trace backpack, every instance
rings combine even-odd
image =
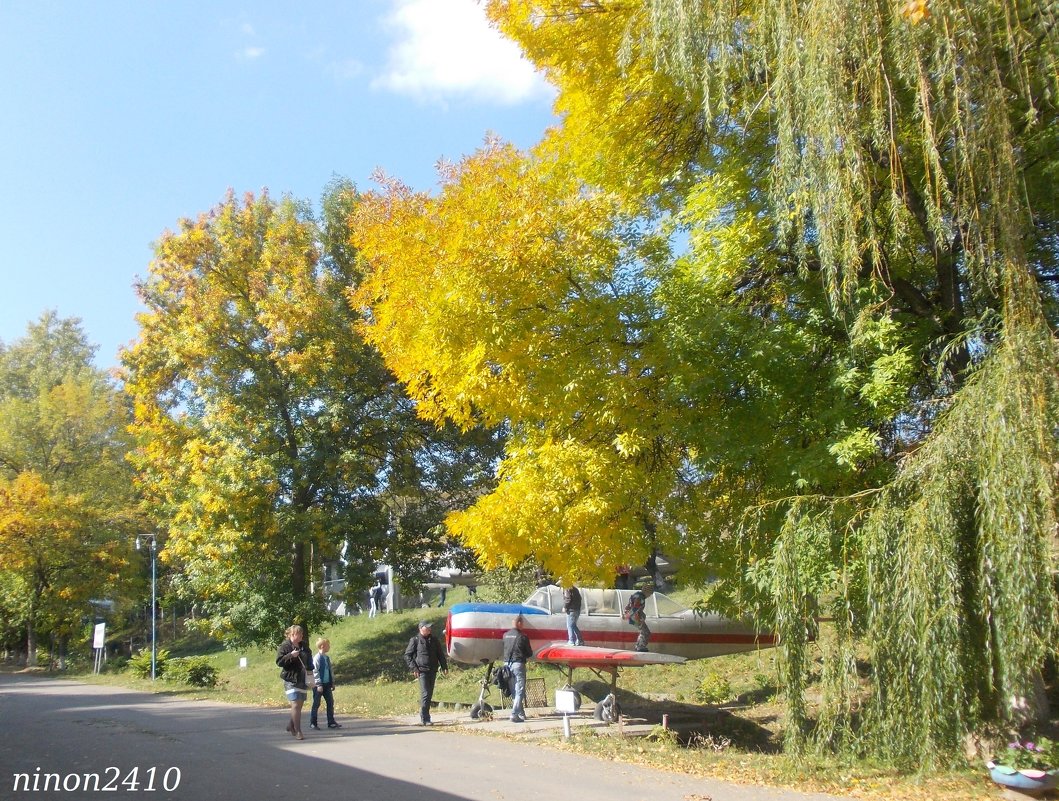
[[[510,697],[512,694],[513,676],[509,667],[506,664],[499,667],[495,672],[491,682],[498,687],[503,697]]]

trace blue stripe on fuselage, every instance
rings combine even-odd
[[[454,615],[462,613],[473,612],[514,615],[545,615],[550,614],[543,609],[517,604],[462,603],[451,606],[450,613]]]

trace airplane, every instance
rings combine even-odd
[[[775,633],[759,632],[716,614],[700,614],[655,591],[646,599],[646,612],[651,635],[648,652],[633,650],[639,629],[622,618],[623,610],[634,590],[581,588],[582,611],[577,624],[586,645],[568,645],[562,588],[554,585],[539,588],[522,604],[459,603],[451,607],[446,623],[445,639],[448,658],[461,664],[489,664],[478,701],[471,709],[472,718],[491,716],[492,708],[485,702],[493,662],[502,658],[502,636],[519,616],[523,622],[522,631],[529,637],[536,661],[557,666],[567,675],[567,690],[572,690],[572,675],[575,668],[589,668],[602,678],[602,673],[610,673],[611,694],[596,704],[595,719],[610,723],[616,722],[621,712],[615,694],[618,674],[622,668],[661,664],[681,664],[690,659],[699,659],[775,646],[777,639]],[[574,693],[575,711],[580,705],[580,696]]]

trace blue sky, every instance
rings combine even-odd
[[[362,0],[313,4],[266,2],[52,2],[0,0],[0,341],[11,343],[46,309],[81,319],[102,368],[116,365],[118,348],[136,337],[134,281],[146,274],[153,240],[183,217],[194,217],[220,202],[229,188],[317,201],[333,175],[349,177],[362,189],[374,188],[369,176],[378,168],[422,190],[435,186],[435,162],[471,153],[491,131],[526,148],[552,123],[552,91],[519,55],[516,47],[488,28],[476,0]]]

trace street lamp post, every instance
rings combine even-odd
[[[151,597],[151,675],[152,681],[156,680],[157,673],[156,669],[157,647],[156,626],[157,622],[156,567],[157,558],[156,545],[156,534],[142,535],[150,538],[151,564]],[[141,538],[139,535],[136,539],[136,550],[141,549]]]

